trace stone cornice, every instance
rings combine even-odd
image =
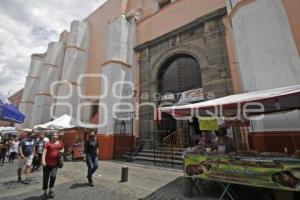
[[[75,46],[67,46],[66,49],[69,48],[73,48],[83,52],[85,52],[85,50],[79,47]]]
[[[26,104],[34,104],[34,102],[32,101],[20,101],[20,104],[23,104],[21,103]]]
[[[58,68],[58,66],[53,64],[45,63],[43,65],[51,67]]]
[[[109,63],[120,64],[126,67],[130,68],[132,66],[128,64],[121,60],[113,59],[114,60],[109,60],[103,63],[102,62],[102,66],[109,64]]]
[[[40,77],[38,77],[29,75],[25,78],[28,79],[40,79]]]
[[[38,93],[37,92],[36,96],[51,96],[49,97],[53,96],[49,93],[45,93],[42,92]]]

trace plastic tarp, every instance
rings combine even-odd
[[[62,116],[44,124],[34,126],[34,129],[51,129],[60,130],[76,128],[95,128],[96,125],[91,123],[83,122],[80,121],[68,115],[64,115]]]
[[[25,115],[17,109],[14,105],[10,104],[6,104],[4,103],[0,100],[0,120],[8,121],[16,123],[23,123],[25,118]]]
[[[178,106],[164,107],[159,108],[157,112],[162,112],[167,113],[178,116],[186,116],[191,114],[191,112],[198,112],[205,111],[217,108],[218,109],[222,108],[224,112],[231,110],[236,110],[240,105],[241,109],[244,105],[251,103],[263,105],[264,109],[261,113],[256,113],[259,114],[278,112],[287,111],[300,108],[300,85],[295,85],[291,86],[273,89],[232,95],[216,99],[198,103]]]

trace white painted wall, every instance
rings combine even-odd
[[[91,29],[87,22],[75,20],[71,24],[70,33],[68,34],[67,45],[66,49],[61,77],[61,81],[70,82],[67,84],[60,84],[58,87],[57,97],[64,96],[67,94],[72,93],[69,98],[59,98],[56,100],[55,113],[55,117],[59,117],[65,114],[67,114],[81,120],[89,122],[89,112],[84,112],[83,116],[83,111],[77,112],[79,105],[83,100],[78,95],[77,89],[83,90],[82,87],[84,84],[79,82],[78,77],[86,72],[88,59],[88,54],[90,41],[90,37]],[[90,110],[86,105],[84,111]],[[76,86],[69,83],[76,83]]]
[[[35,102],[32,114],[31,127],[40,124],[45,123],[50,121],[52,117],[50,111],[51,105],[56,101],[51,95],[50,97],[51,91],[51,87],[52,83],[60,80],[60,76],[61,74],[64,57],[65,46],[63,42],[49,42],[48,49],[44,61],[42,68],[40,85],[39,86],[38,93],[42,93],[35,96]]]
[[[267,89],[292,85],[296,84],[300,84],[300,63],[297,51],[292,34],[286,13],[281,0],[258,0],[241,8],[232,19],[233,27],[233,32],[238,56],[244,91],[253,91]]]
[[[116,60],[124,62],[121,63],[110,62],[103,66],[102,71],[102,75],[107,78],[107,83],[102,82],[101,87],[102,96],[105,90],[108,90],[108,94],[100,100],[99,113],[99,126],[98,132],[102,134],[114,134],[114,118],[116,118],[117,114],[113,108],[114,106],[124,102],[132,105],[132,98],[126,99],[119,98],[114,95],[112,90],[113,86],[116,82],[123,82],[123,84],[118,84],[116,92],[117,96],[121,97],[125,95],[129,96],[131,90],[134,90],[128,84],[124,84],[124,81],[128,82],[135,83],[135,70],[136,65],[135,61],[136,57],[133,48],[135,45],[135,34],[136,28],[134,20],[128,21],[124,16],[120,16],[112,21],[109,25],[108,32],[108,44],[107,59],[110,61]],[[126,66],[122,63],[125,63],[131,67]],[[105,110],[102,105],[106,106]],[[127,105],[124,109],[128,109]]]
[[[35,100],[35,96],[39,89],[42,67],[43,63],[44,55],[33,55],[31,59],[31,62],[27,78],[23,92],[22,97],[19,108],[21,112],[25,114],[25,119],[23,124],[19,124],[15,127],[22,129],[20,128],[30,128],[33,109]]]
[[[287,15],[281,0],[257,0],[253,2],[241,7],[233,17],[232,21],[234,41],[239,64],[241,79],[244,92],[247,92],[300,84],[300,62],[295,43],[292,34]],[[269,116],[265,116],[264,120],[252,122],[254,131],[299,130],[300,113],[297,111],[291,113]],[[227,10],[231,13],[230,0],[226,0]],[[231,0],[233,8],[239,0]]]

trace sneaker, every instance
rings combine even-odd
[[[47,193],[43,193],[45,194],[41,195],[41,199],[44,200],[48,199],[48,197]]]
[[[31,181],[31,179],[27,178],[21,183],[25,184],[29,184]]]
[[[94,187],[94,183],[93,182],[89,182],[89,186],[92,187]]]
[[[25,179],[27,182],[31,182],[33,180],[31,178],[27,178]]]
[[[48,197],[51,199],[52,199],[56,196],[55,195],[53,191],[49,191]]]
[[[21,177],[18,177],[18,181],[17,179],[18,183],[22,183],[22,181]]]
[[[90,178],[92,177],[88,178],[88,185],[92,187],[94,186],[92,178]]]

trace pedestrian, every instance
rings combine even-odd
[[[44,193],[41,197],[42,199],[53,198],[54,198],[55,195],[53,191],[54,183],[55,185],[56,176],[58,168],[58,163],[59,157],[64,151],[64,145],[60,140],[59,142],[58,134],[56,131],[52,136],[49,143],[46,143],[44,147],[42,155],[43,175],[43,187]],[[49,191],[47,194],[48,186],[49,187]]]
[[[22,139],[20,143],[19,144],[19,151],[18,170],[18,182],[22,182],[25,184],[29,184],[31,180],[30,179],[29,177],[30,173],[30,169],[34,155],[35,155],[34,140],[31,132],[28,132],[26,138]],[[26,177],[24,181],[22,181],[21,176],[24,165],[25,165],[25,171]]]
[[[0,139],[0,166],[2,166],[1,162],[2,158],[2,147],[3,145]]]
[[[96,137],[96,135],[94,131],[90,131],[92,132],[89,132],[89,136],[85,143],[84,153],[86,154],[86,162],[88,170],[87,175],[88,182],[91,187],[93,187],[94,186],[92,178],[93,175],[98,168],[98,146],[99,148],[98,143]]]
[[[13,163],[15,158],[16,158],[18,151],[19,142],[17,136],[13,136],[13,138],[10,144],[10,151],[9,162]]]
[[[33,165],[32,171],[38,171],[40,168],[42,160],[42,155],[45,144],[49,142],[49,139],[45,137],[45,134],[44,133],[40,133],[38,138],[35,144],[35,147],[36,153]]]
[[[1,163],[4,164],[7,152],[9,149],[9,145],[10,147],[9,142],[7,139],[5,139],[2,144],[1,155]]]

